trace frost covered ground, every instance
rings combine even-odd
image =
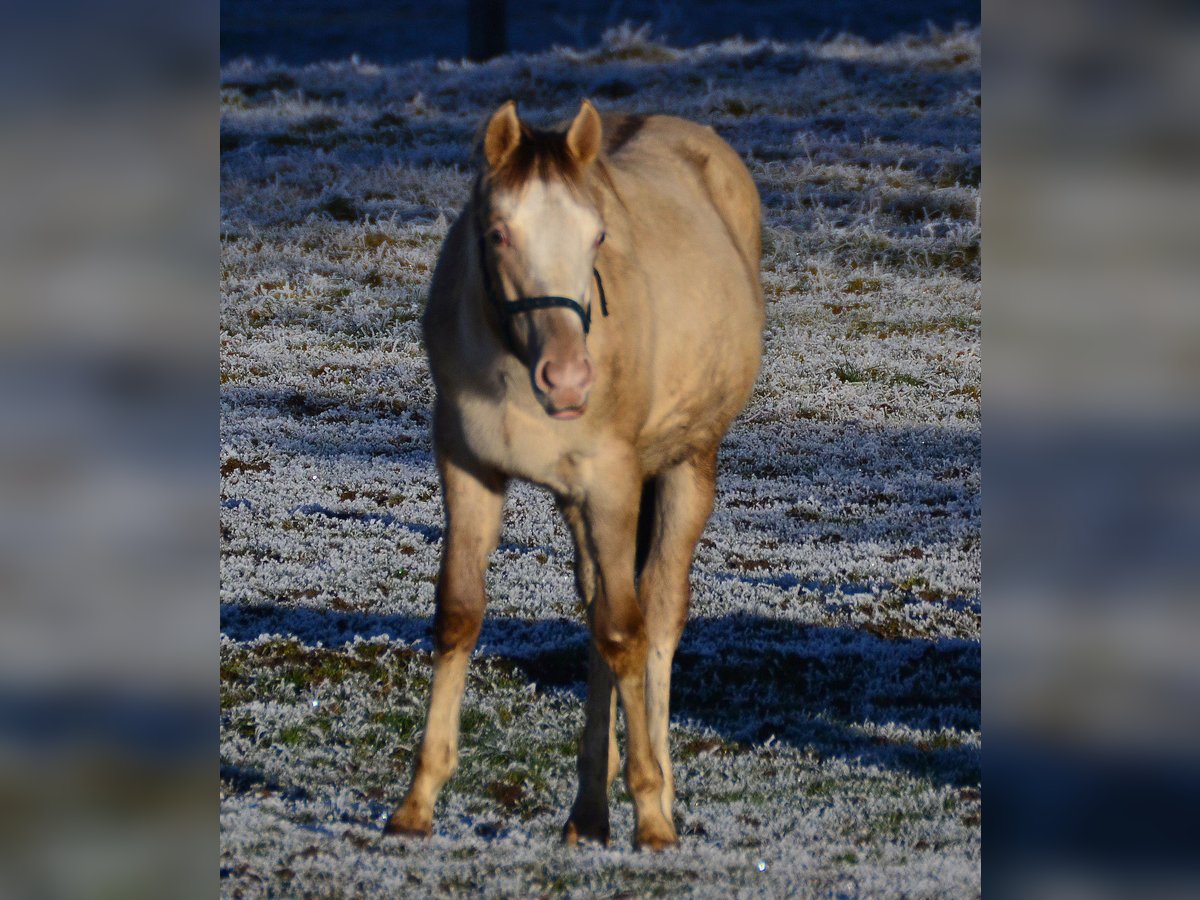
[[[977,895],[980,875],[980,55],[978,31],[935,33],[874,46],[851,38],[804,45],[732,42],[678,51],[623,29],[595,49],[500,59],[484,66],[424,62],[384,68],[353,61],[296,68],[246,61],[222,68],[221,831],[223,892],[229,896],[379,894],[810,896]],[[438,246],[469,188],[471,138],[484,115],[512,95],[528,118],[547,123],[573,113],[583,95],[610,109],[672,112],[713,124],[747,160],[764,200],[765,361],[756,391],[722,447],[718,503],[695,560],[693,613],[676,661],[673,738],[682,847],[658,856],[629,850],[633,814],[622,786],[614,787],[613,847],[566,850],[557,842],[572,796],[586,635],[572,589],[570,543],[547,495],[522,485],[511,491],[489,581],[491,603],[466,696],[461,769],[445,789],[429,843],[381,841],[381,823],[404,792],[427,696],[433,585],[440,549],[441,513],[428,436],[431,390],[417,324]]]

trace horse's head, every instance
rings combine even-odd
[[[594,259],[605,234],[600,212],[584,187],[588,173],[601,148],[602,125],[596,109],[586,99],[566,132],[537,131],[520,121],[512,100],[500,107],[489,120],[483,143],[485,169],[477,193],[479,243],[490,301],[495,305],[511,348],[528,367],[534,392],[548,414],[556,418],[576,418],[584,413],[596,373],[586,343],[586,326],[592,300]]]

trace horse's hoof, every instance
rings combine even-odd
[[[654,852],[659,852],[678,844],[678,838],[673,829],[667,828],[654,828],[640,829],[636,835],[634,845],[635,849],[645,849]]]
[[[398,835],[396,836],[427,838],[432,835],[432,823],[431,818],[427,819],[413,814],[405,807],[401,807],[391,815],[384,827],[383,834],[387,836]]]
[[[594,843],[603,846],[607,846],[609,842],[609,828],[607,823],[592,823],[588,824],[583,821],[573,818],[564,826],[562,838],[564,844],[573,847],[581,843]]]

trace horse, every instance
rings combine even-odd
[[[385,833],[429,836],[437,794],[457,766],[460,710],[468,664],[483,623],[487,559],[498,543],[506,483],[515,477],[550,490],[574,540],[576,585],[590,626],[585,722],[577,754],[578,792],[562,834],[566,843],[609,841],[608,791],[621,768],[614,726],[618,695],[626,722],[626,780],[635,808],[634,846],[658,850],[678,842],[668,738],[671,667],[690,604],[689,573],[697,541],[713,508],[718,444],[749,397],[760,364],[764,315],[760,278],[761,208],[754,182],[738,155],[712,128],[669,115],[603,115],[586,99],[567,127],[541,131],[521,119],[512,100],[495,109],[483,130],[480,168],[469,199],[449,230],[435,267],[422,324],[435,393],[432,431],[445,515],[444,544],[435,595],[433,677],[426,725],[407,795],[388,820]]]

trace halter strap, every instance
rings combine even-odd
[[[482,232],[477,234],[480,264],[482,269],[485,290],[491,303],[496,307],[506,331],[513,316],[534,310],[558,307],[568,309],[576,313],[580,318],[585,336],[590,332],[591,318],[591,304],[586,308],[575,299],[552,295],[521,298],[516,300],[507,300],[495,289],[487,259],[486,248]],[[602,315],[607,318],[609,314],[602,280],[597,268],[593,267],[593,274],[598,288]]]
[[[514,315],[539,309],[558,307],[568,308],[580,317],[585,335],[590,331],[591,313],[589,308],[584,307],[574,299],[558,296],[549,295],[524,298],[517,300],[501,300],[503,313],[509,317]]]

